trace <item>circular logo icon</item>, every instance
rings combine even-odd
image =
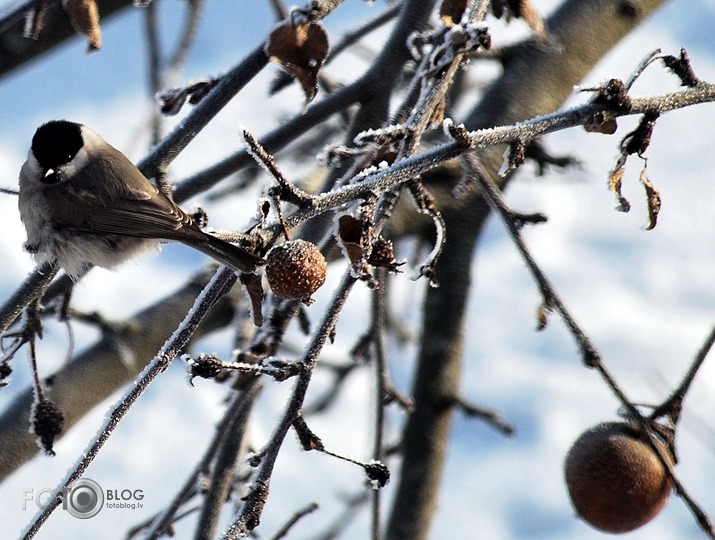
[[[92,480],[88,479],[80,479],[72,485],[68,493],[63,506],[72,516],[82,519],[87,519],[96,515],[101,510],[104,503],[104,497],[103,492],[99,484]]]

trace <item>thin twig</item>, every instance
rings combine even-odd
[[[267,445],[261,452],[260,468],[253,480],[254,487],[251,493],[246,497],[246,501],[241,511],[232,521],[222,536],[223,540],[234,540],[244,536],[257,525],[268,494],[268,486],[280,448],[294,420],[300,413],[310,380],[321,350],[327,340],[335,325],[343,305],[356,280],[348,269],[333,297],[320,325],[313,334],[311,341],[299,360],[306,368],[299,376],[285,411],[278,423]]]
[[[372,343],[374,351],[375,385],[375,422],[374,427],[373,460],[381,462],[384,460],[385,404],[389,384],[387,372],[387,361],[385,337],[386,321],[386,304],[387,270],[383,268],[377,268],[377,285],[372,295]],[[381,540],[381,489],[373,489],[372,494],[372,540]]]
[[[228,435],[227,427],[233,422],[235,417],[245,412],[243,403],[245,398],[243,393],[236,393],[215,431],[214,435],[198,464],[168,506],[152,520],[149,526],[142,536],[143,540],[156,540],[166,533],[168,526],[175,521],[174,517],[180,508],[197,490],[197,483],[201,475],[207,474],[222,440]]]

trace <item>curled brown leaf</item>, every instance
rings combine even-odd
[[[93,52],[100,49],[102,44],[101,35],[101,30],[99,22],[99,12],[95,0],[63,0],[63,7],[68,14],[75,28],[87,38],[88,47],[87,52]]]
[[[285,22],[276,27],[270,36],[266,48],[266,53],[271,61],[278,64],[292,74],[300,83],[306,98],[306,103],[312,101],[317,93],[318,74],[329,52],[328,36],[321,22],[308,21],[295,23]]]

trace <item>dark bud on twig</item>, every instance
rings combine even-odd
[[[681,47],[679,59],[671,55],[665,56],[662,59],[664,63],[674,74],[680,78],[682,86],[694,87],[698,85],[699,81],[692,68],[689,58],[685,49]]]
[[[592,116],[583,126],[586,132],[599,133],[610,135],[614,134],[617,130],[618,125],[617,120],[610,115],[610,114],[603,111],[599,111]]]
[[[613,79],[609,80],[606,84],[598,88],[595,96],[592,101],[593,103],[603,105],[618,111],[628,112],[631,108],[631,100],[628,95],[626,85],[619,79]]]
[[[553,40],[546,29],[545,23],[532,4],[531,0],[492,0],[492,12],[496,18],[500,18],[504,17],[507,21],[513,18],[522,18],[543,45],[554,46]]]
[[[374,483],[374,487],[378,489],[382,488],[389,483],[390,477],[390,471],[386,465],[379,461],[372,461],[363,465],[366,474],[369,480]]]
[[[48,456],[54,456],[53,444],[55,439],[63,430],[65,421],[62,411],[52,402],[43,398],[34,404],[31,414],[31,430],[38,438],[38,444],[45,452]]]
[[[214,379],[222,373],[223,369],[223,363],[217,356],[201,354],[198,359],[189,358],[187,364],[187,370],[189,373],[189,382],[193,387],[193,379],[196,377],[207,379]]]
[[[399,267],[406,263],[403,262],[397,262],[394,257],[394,249],[391,241],[380,236],[373,241],[370,255],[367,260],[368,263],[376,267],[386,267],[389,271],[397,273],[399,272]]]

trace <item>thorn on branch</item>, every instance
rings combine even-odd
[[[681,82],[681,86],[694,87],[698,85],[699,81],[692,68],[689,57],[685,49],[681,47],[679,59],[671,55],[663,56],[662,59],[664,63],[674,74],[680,78]]]

